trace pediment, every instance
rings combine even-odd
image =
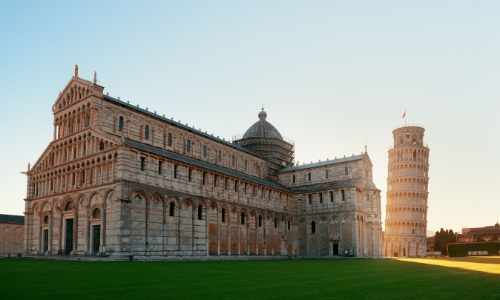
[[[90,129],[91,130],[85,130],[57,140],[50,142],[38,159],[33,165],[30,170],[31,172],[35,172],[43,170],[52,167],[53,154],[53,150],[58,148],[67,146],[71,143],[77,143],[81,138],[85,138],[90,133],[91,136],[110,143],[114,146],[122,143],[121,138]]]
[[[55,113],[83,100],[92,95],[102,95],[103,87],[94,84],[90,81],[74,76],[73,76],[66,86],[60,93],[57,99],[52,108],[53,112]]]

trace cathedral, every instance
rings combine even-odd
[[[265,110],[258,112],[258,120],[239,138],[230,142],[156,113],[105,94],[103,85],[79,78],[76,72],[52,106],[54,121],[53,137],[34,165],[27,170],[27,196],[25,200],[24,253],[31,255],[90,255],[123,258],[130,256],[151,258],[229,256],[244,258],[251,256],[305,256],[327,256],[382,257],[382,237],[380,191],[372,181],[372,164],[366,150],[360,154],[300,165],[295,163],[294,143],[286,140],[268,120]]]

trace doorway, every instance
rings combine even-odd
[[[338,257],[339,253],[339,245],[338,243],[334,243],[333,246],[333,255],[337,255]]]
[[[100,225],[94,225],[93,228],[92,252],[93,254],[97,254],[99,253],[100,241]]]
[[[46,229],[47,230],[43,230],[43,253],[46,253],[48,250],[48,230]]]
[[[70,254],[73,250],[73,219],[66,219],[66,230],[65,249],[65,254]]]

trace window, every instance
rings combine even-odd
[[[203,147],[203,157],[205,157],[206,159],[207,155],[207,147],[205,144]]]
[[[220,149],[218,152],[218,162],[221,162],[222,158]]]
[[[329,170],[327,170],[329,169],[325,170],[325,177],[328,178],[329,178]]]
[[[170,148],[172,145],[172,134],[170,133],[168,133],[167,140],[167,144]]]
[[[143,171],[145,170],[145,157],[142,157],[141,155],[140,160],[140,170]]]
[[[214,186],[217,186],[218,175],[215,175],[214,173]]]
[[[175,205],[174,203],[170,203],[169,210],[169,216],[174,216]]]
[[[262,227],[262,216],[259,215],[258,222],[258,226],[261,227]]]
[[[177,175],[178,171],[177,173],[178,169],[177,171],[178,167],[177,165],[174,165],[174,169],[173,174],[174,172],[173,176],[174,174],[174,178],[177,178]]]
[[[369,201],[370,200],[370,196],[368,193],[366,196],[366,200]]]
[[[190,169],[188,169],[188,181],[191,182],[192,180],[192,170]]]
[[[100,143],[100,149],[101,151],[104,150],[104,143],[102,140]]]
[[[245,224],[245,214],[243,213],[241,213],[241,223],[242,225]]]
[[[233,154],[232,156],[232,167],[236,166],[235,165],[235,158]]]
[[[46,216],[44,218],[44,224],[48,224],[49,222],[49,218],[50,217]]]
[[[158,163],[158,174],[160,174],[161,176],[162,172],[162,163],[160,160]]]
[[[345,190],[341,190],[341,195],[342,201],[345,201]]]
[[[202,205],[199,205],[198,208],[198,220],[202,220],[202,212],[203,208]]]
[[[275,218],[274,223],[274,228],[277,228],[278,220],[279,219]]]
[[[296,183],[296,175],[293,175],[292,178],[292,183]]]
[[[92,218],[95,219],[100,219],[101,217],[101,213],[99,209],[100,208],[95,208],[92,214]]]
[[[330,198],[331,202],[334,202],[334,192],[332,191],[330,191]]]
[[[238,192],[238,183],[239,182],[235,181],[234,186],[234,192]]]
[[[314,234],[316,230],[316,225],[315,221],[312,221],[311,224],[311,233]]]
[[[225,223],[223,222],[225,222],[226,214],[226,210],[224,209],[222,209],[221,216],[221,222]]]
[[[346,165],[345,170],[345,175],[347,176],[349,173],[349,169]]]
[[[146,125],[145,128],[145,139],[148,140],[149,140],[149,125]]]
[[[288,220],[287,225],[288,226],[288,230],[290,230],[291,225],[290,222],[291,224],[290,220]]]
[[[323,194],[321,193],[319,193],[319,197],[320,203],[323,203]]]
[[[119,120],[118,129],[119,131],[123,131],[123,116],[120,116]]]
[[[311,172],[308,172],[307,177],[308,175],[308,181],[311,181],[312,176],[311,178]]]
[[[247,171],[247,162],[245,159],[244,164],[244,171]]]
[[[189,153],[190,153],[191,149],[191,141],[188,139],[186,143],[186,152]]]
[[[410,136],[410,134],[408,130],[406,133],[406,138],[409,138]]]
[[[309,203],[311,206],[312,202],[312,194],[309,194],[308,197]]]
[[[205,185],[206,185],[206,172],[203,172],[202,177],[202,184]]]

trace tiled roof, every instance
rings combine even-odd
[[[262,158],[261,156],[240,146],[201,131],[194,128],[159,115],[149,111],[132,105],[128,103],[114,98],[107,95],[103,95],[104,99],[108,101],[128,108],[150,116],[168,123],[179,127],[184,129],[195,133],[218,142],[247,153],[257,157]]]
[[[364,157],[364,154],[360,154],[362,155],[357,155],[349,157],[341,158],[336,158],[336,159],[319,162],[307,164],[296,166],[286,168],[281,170],[280,173],[296,171],[306,169],[330,165],[334,164],[347,162],[351,161],[360,160]]]
[[[181,162],[199,167],[200,168],[219,173],[239,178],[244,180],[276,189],[287,192],[291,191],[282,186],[278,184],[256,177],[243,173],[212,164],[189,157],[184,156],[170,151],[158,148],[127,139],[126,138],[124,144],[131,147],[144,151],[162,156],[168,158]]]
[[[303,186],[292,187],[288,188],[293,192],[298,193],[305,193],[319,191],[329,190],[342,188],[349,187],[353,187],[357,185],[361,180],[362,179],[351,179],[353,180],[348,180],[331,182],[315,184]]]
[[[12,215],[8,215],[0,214],[0,223],[4,223],[19,224],[24,224],[24,216]]]

